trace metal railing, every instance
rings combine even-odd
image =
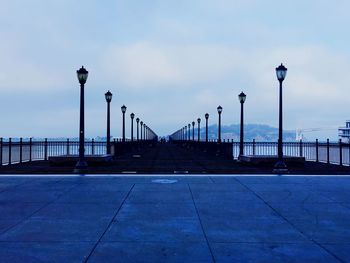
[[[34,141],[31,139],[24,141],[21,139],[17,141],[12,141],[12,139],[5,140],[2,138],[0,138],[0,165],[7,165],[11,164],[16,163],[28,162],[36,160],[48,160],[48,158],[52,156],[73,155],[79,155],[79,141],[71,141],[68,139],[64,141],[51,141],[47,139],[40,141]],[[85,155],[102,155],[106,154],[106,141],[96,141],[93,139],[85,142]]]
[[[329,142],[329,139],[325,142],[320,142],[317,140],[314,142],[305,142],[301,141],[297,142],[283,142],[283,152],[285,156],[304,157],[308,161],[322,162],[327,163],[350,166],[350,143],[345,143],[340,140],[337,142]],[[251,142],[244,142],[244,155],[277,155],[278,142],[257,142],[254,140]],[[236,158],[239,156],[239,142],[233,142],[233,157]]]
[[[20,139],[15,141],[11,139],[5,140],[0,137],[0,165],[6,165],[37,160],[48,160],[49,156],[75,155],[79,155],[79,141],[74,140],[55,141],[51,141],[47,139],[41,141],[25,140]],[[320,142],[317,140],[314,142],[283,142],[283,152],[285,156],[305,157],[306,161],[311,161],[329,163],[350,166],[350,144],[341,141],[337,142],[331,142],[328,140],[325,142]],[[254,140],[250,142],[244,142],[244,154],[260,156],[267,155],[277,155],[277,142],[257,142]],[[85,155],[102,155],[106,154],[106,141],[96,141],[94,139],[85,141]],[[233,148],[233,157],[236,158],[239,156],[239,142],[231,140]],[[115,142],[121,141],[118,138]]]

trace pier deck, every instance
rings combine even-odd
[[[0,257],[2,262],[328,262],[345,262],[350,260],[350,177],[344,176],[191,176],[171,176],[167,175],[151,176],[42,176],[0,176]]]

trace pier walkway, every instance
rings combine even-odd
[[[344,176],[213,176],[172,176],[168,175],[148,176],[125,176],[121,175],[109,176],[100,175],[96,176],[30,176],[0,176],[0,262],[190,262],[350,262],[350,177]]]

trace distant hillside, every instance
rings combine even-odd
[[[278,141],[278,128],[272,127],[268,125],[258,124],[246,124],[244,127],[244,140],[249,141],[254,139],[257,141]],[[239,140],[239,136],[240,126],[239,124],[233,124],[228,126],[222,126],[221,130],[222,134],[222,139],[232,139],[236,141]],[[209,139],[217,139],[217,135],[218,129],[217,125],[212,125],[208,127],[208,135]],[[284,130],[283,135],[283,141],[295,141],[295,132],[291,131]],[[205,136],[205,126],[202,125],[201,130],[201,137],[204,138]]]

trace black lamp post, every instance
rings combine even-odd
[[[86,169],[87,167],[87,162],[85,161],[84,150],[84,144],[85,138],[84,134],[85,130],[84,125],[84,86],[88,77],[88,72],[83,66],[78,70],[77,71],[77,75],[80,85],[80,119],[79,140],[79,159],[76,165],[77,170],[78,169]]]
[[[183,128],[185,129],[185,133],[184,140],[187,140],[187,136],[188,138],[187,133],[187,125]]]
[[[244,113],[243,109],[244,110],[243,106],[246,99],[246,93],[245,95],[242,91],[238,96],[240,104],[241,104],[241,112],[240,129],[240,141],[239,156],[242,156],[244,153],[244,122],[243,124],[244,118]]]
[[[110,108],[110,103],[112,99],[112,94],[109,90],[105,93],[105,97],[107,104],[107,139],[107,154],[109,154],[111,153],[110,140]]]
[[[274,172],[285,172],[287,171],[287,167],[283,160],[283,127],[282,98],[282,83],[286,76],[287,70],[287,68],[282,64],[276,68],[276,72],[277,78],[279,82],[279,127],[278,148],[278,160],[274,168]]]
[[[197,129],[198,127],[197,131],[198,129],[198,137],[197,135],[198,139],[197,137],[199,143],[200,139],[200,125],[201,119],[199,118],[197,119],[198,125]]]
[[[135,140],[134,139],[133,132],[133,122],[135,115],[136,114],[132,113],[130,114],[131,120],[131,141]]]
[[[221,114],[223,109],[220,105],[219,107],[218,105],[217,110],[219,116],[218,117],[218,143],[221,143]]]
[[[209,114],[207,113],[205,114],[206,124],[206,142],[208,142],[208,122]]]
[[[138,118],[136,118],[137,128],[137,141],[139,141],[139,123],[140,119]]]
[[[145,140],[149,139],[147,137],[147,126],[148,125],[144,124],[144,136]]]
[[[125,142],[125,115],[127,107],[124,104],[121,108],[122,114],[122,123],[123,121],[122,126],[122,141]]]
[[[140,132],[141,140],[145,139],[143,137],[143,121],[141,121],[140,124],[140,130],[141,134]]]
[[[190,142],[191,138],[190,140],[191,135],[190,137],[191,131],[190,132],[191,124],[188,124],[188,139]]]
[[[194,131],[195,123],[193,120],[192,125],[192,139],[194,142]]]

